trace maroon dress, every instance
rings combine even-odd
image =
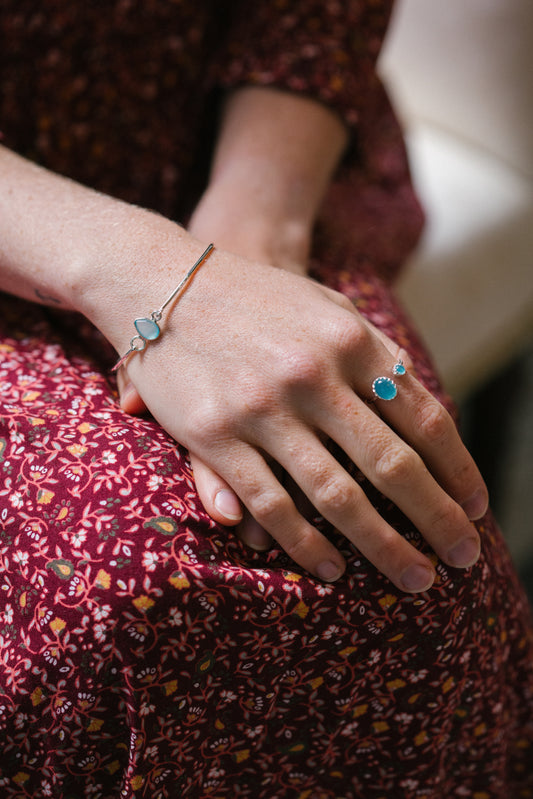
[[[316,523],[339,544],[349,563],[345,576],[333,586],[320,583],[290,561],[279,548],[255,554],[207,516],[197,496],[186,452],[151,418],[131,418],[120,409],[110,368],[115,354],[98,333],[83,319],[3,295],[0,303],[0,798],[96,799],[253,797],[257,799],[509,799],[533,797],[533,642],[528,608],[500,534],[489,514],[478,525],[484,549],[479,562],[465,573],[436,562],[436,585],[424,595],[404,595],[320,519]],[[93,187],[185,221],[204,187],[220,99],[225,89],[247,84],[275,86],[311,96],[337,110],[351,129],[351,146],[321,210],[311,259],[314,276],[347,294],[366,317],[410,352],[421,381],[447,404],[428,358],[390,289],[390,282],[420,231],[421,215],[410,185],[400,133],[374,70],[390,9],[387,0],[110,0],[106,2],[3,0],[0,10],[0,125],[6,146]],[[368,483],[362,483],[381,514],[420,549],[429,550],[410,522]]]

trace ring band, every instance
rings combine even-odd
[[[398,391],[396,383],[393,379],[387,376],[379,376],[372,382],[372,390],[375,398],[381,399],[387,401],[394,399],[397,395]],[[406,369],[401,359],[399,359],[392,369],[392,373],[396,376],[400,376],[405,375]]]

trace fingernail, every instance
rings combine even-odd
[[[486,513],[488,506],[487,492],[482,489],[478,489],[462,506],[463,509],[469,520],[473,521],[481,518]]]
[[[467,568],[471,566],[478,560],[480,553],[480,547],[479,540],[474,538],[463,538],[448,551],[448,563],[457,568]]]
[[[434,581],[434,573],[430,568],[419,564],[412,564],[403,571],[401,577],[401,581],[405,589],[410,592],[422,592],[428,590],[432,585]]]
[[[317,566],[316,572],[320,579],[326,582],[334,582],[340,578],[343,572],[343,570],[339,568],[338,564],[331,561],[324,561]]]
[[[242,518],[242,511],[240,503],[235,494],[230,489],[220,489],[214,499],[214,506],[221,514],[229,520],[238,521]]]
[[[262,552],[268,550],[272,544],[272,540],[270,536],[256,520],[248,516],[242,526],[241,536],[244,543],[254,550]]]

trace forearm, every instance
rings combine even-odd
[[[221,246],[233,249],[238,241],[240,254],[255,258],[261,256],[270,263],[288,266],[304,264],[316,215],[329,182],[346,146],[348,132],[338,116],[321,104],[313,100],[273,89],[248,87],[236,91],[228,97],[223,115],[208,188],[192,221],[192,228],[203,235],[208,219],[216,239]]]
[[[94,191],[42,168],[0,146],[0,289],[34,301],[81,312],[94,322],[119,350],[125,343],[123,331],[129,329],[133,317],[144,301],[149,305],[174,286],[177,278],[197,257],[201,248],[186,231],[163,217]]]

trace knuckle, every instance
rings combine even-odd
[[[413,478],[419,468],[421,461],[420,457],[412,450],[404,446],[396,446],[388,449],[381,455],[376,463],[375,470],[377,479],[381,484],[392,485],[403,485]]]
[[[188,426],[191,433],[191,438],[200,445],[209,445],[227,437],[230,427],[228,420],[218,411],[214,408],[198,408],[188,413]]]
[[[293,533],[290,538],[284,543],[283,547],[287,555],[293,560],[298,563],[309,559],[309,553],[313,551],[313,540],[314,536],[312,532],[304,529]]]
[[[375,545],[376,549],[375,558],[382,566],[394,564],[398,559],[398,552],[402,542],[398,534],[392,529],[389,530],[385,529],[380,532],[380,536]]]
[[[465,524],[463,514],[459,506],[450,498],[445,497],[432,509],[429,520],[429,527],[434,531],[444,535],[448,535],[450,531],[456,530]]]
[[[354,305],[352,301],[344,294],[338,291],[333,290],[329,289],[332,293],[335,303],[343,309],[353,314],[354,310]]]
[[[319,383],[324,372],[324,366],[318,353],[313,352],[306,350],[300,350],[294,349],[285,354],[281,366],[282,372],[281,379],[282,383],[285,387],[292,388],[307,387],[314,386]]]
[[[439,443],[450,434],[450,431],[452,422],[445,408],[439,403],[435,401],[426,404],[419,412],[418,417],[418,428],[422,436],[429,441],[433,443]]]
[[[274,490],[266,490],[258,494],[246,503],[250,511],[254,517],[265,529],[270,530],[279,527],[284,520],[288,517],[292,508],[292,503],[289,497],[282,492]]]
[[[342,319],[337,320],[335,324],[334,335],[335,341],[340,353],[348,357],[353,357],[354,353],[363,352],[369,347],[370,341],[370,332],[367,326],[360,320],[357,317],[351,316],[347,318],[343,316]]]
[[[341,513],[353,506],[355,497],[354,485],[346,481],[336,478],[317,488],[315,500],[319,509],[328,509],[329,512],[337,513]]]

